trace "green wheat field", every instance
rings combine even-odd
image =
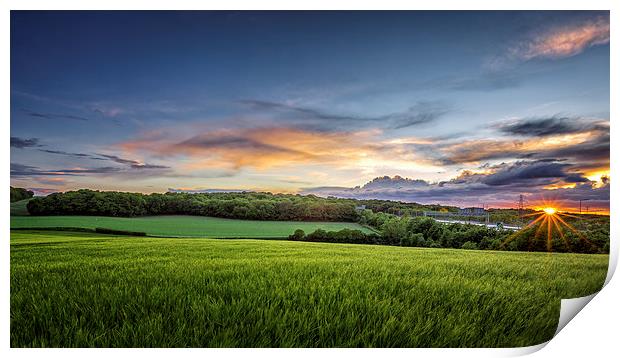
[[[557,327],[561,299],[592,294],[602,287],[607,271],[608,255],[591,255],[480,251],[298,242],[281,240],[169,238],[114,236],[97,234],[18,230],[11,233],[11,347],[509,347],[533,345],[549,340]]]
[[[356,223],[336,222],[265,221],[227,219],[221,218],[198,216],[169,215],[171,216],[151,216],[130,218],[95,216],[11,216],[11,228],[79,228],[94,229],[98,227],[108,229],[138,231],[153,236],[182,237],[241,238],[286,238],[297,229],[301,229],[308,233],[320,229],[328,231],[337,231],[343,229],[356,229],[365,232],[372,231]]]

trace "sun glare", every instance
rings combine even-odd
[[[533,238],[529,239],[530,245],[546,233],[546,241],[547,251],[551,252],[553,248],[553,242],[554,236],[560,238],[564,243],[568,251],[571,251],[571,245],[568,239],[565,235],[565,230],[572,232],[582,241],[591,246],[594,246],[585,236],[569,223],[563,219],[568,217],[575,218],[579,217],[563,212],[558,211],[558,207],[557,203],[551,202],[545,202],[544,206],[536,208],[535,212],[527,214],[522,217],[534,217],[529,223],[513,233],[501,245],[505,246],[512,241],[531,228],[536,228]]]

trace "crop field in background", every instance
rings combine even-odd
[[[15,231],[11,233],[11,347],[18,347],[339,347],[506,347],[538,344],[551,338],[557,326],[561,298],[584,296],[600,289],[606,276],[608,255],[592,255],[455,250],[283,241],[122,237],[82,233]]]
[[[99,228],[144,232],[150,235],[175,237],[250,238],[268,238],[287,237],[297,229],[303,229],[307,234],[319,228],[328,231],[337,231],[343,229],[357,229],[367,233],[372,231],[356,223],[334,222],[268,221],[239,220],[197,216],[190,216],[174,215],[172,216],[153,216],[129,218],[94,216],[11,216],[11,228],[75,227],[92,229]]]
[[[29,215],[29,213],[26,206],[27,204],[31,199],[24,199],[26,200],[21,200],[16,202],[10,203],[10,215],[13,216],[22,216]]]

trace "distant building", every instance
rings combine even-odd
[[[486,214],[486,210],[484,208],[476,207],[470,207],[466,208],[459,208],[459,215],[484,215]]]
[[[362,211],[366,209],[366,205],[359,205],[354,208],[358,211]]]

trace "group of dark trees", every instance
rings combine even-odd
[[[299,229],[289,236],[289,240],[317,242],[372,244],[399,246],[480,250],[539,251],[590,253],[609,253],[609,221],[606,227],[604,220],[595,225],[590,224],[591,228],[585,228],[579,233],[568,230],[559,231],[554,229],[548,235],[544,226],[541,231],[536,226],[523,231],[516,232],[476,225],[455,223],[451,224],[440,223],[428,217],[419,217],[399,216],[383,213],[374,213],[370,210],[365,210],[361,215],[360,221],[374,227],[379,230],[381,234],[367,234],[361,231],[345,229],[339,231],[329,232],[319,229],[307,235]]]
[[[363,206],[367,209],[371,210],[374,212],[380,212],[402,216],[406,215],[413,216],[421,215],[423,211],[437,211],[454,212],[458,211],[458,207],[432,204],[421,204],[413,202],[404,202],[388,200],[366,199],[361,200],[355,200],[358,206]]]
[[[193,215],[240,219],[263,220],[318,221],[341,221],[354,222],[360,219],[353,201],[346,200],[296,195],[247,192],[243,193],[206,193],[194,194],[184,193],[148,194],[117,192],[104,192],[88,190],[80,190],[53,194],[31,200],[27,206],[30,215],[94,215],[127,217],[151,215]]]
[[[365,210],[361,214],[360,222],[380,230],[386,243],[392,245],[424,247],[526,251],[578,252],[583,253],[609,253],[609,217],[595,217],[583,219],[577,217],[564,219],[573,229],[544,225],[542,227],[535,225],[525,230],[521,230],[517,232],[478,225],[455,223],[450,224],[440,223],[428,217],[419,217],[399,216]]]
[[[363,244],[388,244],[383,240],[383,236],[375,233],[367,234],[359,230],[343,229],[339,231],[326,231],[322,229],[318,229],[313,232],[306,235],[304,231],[298,228],[293,234],[289,236],[289,240],[299,241],[316,242],[346,243]]]
[[[23,188],[18,188],[10,186],[10,203],[15,202],[31,198],[34,196],[34,192]]]

